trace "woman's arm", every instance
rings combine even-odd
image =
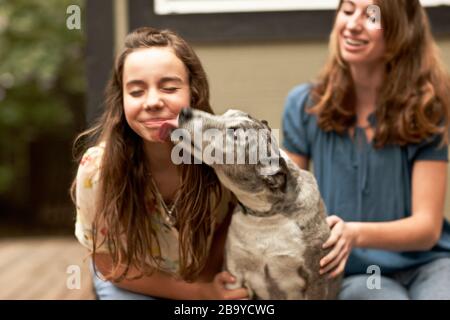
[[[346,262],[352,247],[357,247],[390,250],[395,251],[423,251],[430,250],[439,239],[441,234],[445,200],[447,176],[447,163],[439,161],[419,161],[414,164],[412,175],[412,213],[410,217],[390,222],[345,222],[335,216],[329,217],[328,221],[332,229],[332,234],[324,246],[326,248],[334,246],[330,253],[321,260],[322,273],[330,273],[330,276],[335,276],[343,272]]]
[[[419,161],[414,164],[412,176],[412,216],[398,221],[375,223],[354,223],[356,233],[355,246],[359,247],[383,249],[397,251],[422,251],[429,250],[436,244],[439,239],[441,234],[444,210],[447,176],[447,163],[439,161]]]
[[[284,151],[294,163],[298,165],[301,169],[305,170],[309,170],[309,158],[305,156],[297,154],[284,150]]]

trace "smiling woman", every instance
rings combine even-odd
[[[284,146],[294,161],[306,170],[311,159],[314,164],[314,172],[328,211],[337,215],[327,218],[333,233],[324,247],[332,247],[331,252],[321,261],[322,273],[333,276],[346,272],[340,299],[450,299],[450,224],[443,216],[447,175],[449,118],[450,112],[450,78],[442,64],[433,38],[425,11],[418,0],[341,0],[339,4],[330,41],[330,58],[316,83],[296,87],[287,97],[283,121]],[[370,290],[367,285],[368,272],[373,265],[381,269],[383,286],[380,290]],[[372,27],[366,9],[377,4],[381,13],[381,29]]]

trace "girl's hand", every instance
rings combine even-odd
[[[224,271],[217,274],[214,278],[212,282],[204,283],[202,295],[204,299],[221,300],[227,300],[248,299],[249,296],[246,288],[242,288],[230,290],[226,289],[225,285],[228,283],[235,283],[235,279],[229,272]]]
[[[333,247],[329,253],[325,257],[321,259],[320,264],[321,267],[320,272],[321,275],[328,274],[328,278],[335,278],[343,272],[348,258],[356,240],[357,233],[354,224],[345,222],[340,218],[336,216],[327,216],[327,222],[331,229],[331,232],[330,236],[323,246],[324,249]]]

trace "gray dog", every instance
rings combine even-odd
[[[228,289],[246,287],[252,299],[336,299],[341,279],[328,280],[326,276],[319,275],[319,261],[328,251],[322,249],[322,245],[329,238],[330,230],[326,222],[326,210],[322,200],[314,177],[310,172],[299,169],[279,148],[266,122],[254,119],[244,112],[231,110],[222,115],[213,115],[193,109],[183,109],[179,118],[179,128],[188,132],[191,138],[181,142],[185,144],[184,148],[194,148],[193,155],[209,149],[212,159],[201,159],[213,168],[222,184],[234,193],[240,203],[233,214],[226,242],[225,269],[236,277],[236,283]],[[239,162],[239,152],[245,155],[246,163]],[[255,161],[250,161],[255,152],[261,156]],[[227,164],[225,160],[234,159],[233,164]],[[203,139],[197,139],[203,134]]]

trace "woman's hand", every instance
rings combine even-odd
[[[233,290],[226,289],[225,285],[228,283],[233,284],[236,280],[229,272],[224,271],[217,274],[214,278],[212,282],[205,282],[200,290],[202,290],[201,294],[203,299],[220,300],[227,300],[248,299],[248,292],[246,288],[233,289]]]
[[[331,279],[341,274],[344,270],[347,260],[356,241],[357,232],[354,224],[345,222],[340,218],[336,216],[327,216],[327,222],[331,229],[331,232],[330,236],[323,246],[324,249],[333,247],[329,253],[325,257],[321,259],[320,264],[321,268],[319,273],[323,275],[327,274]]]

